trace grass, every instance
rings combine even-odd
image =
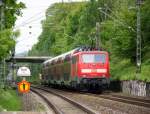
[[[131,63],[129,59],[118,59],[114,61],[111,61],[110,67],[111,69],[111,75],[113,80],[138,80],[136,79],[148,82],[150,82],[150,61],[148,58],[146,61],[142,62],[141,71],[141,73],[139,77],[136,77],[136,65]]]
[[[21,98],[17,95],[16,90],[10,89],[5,90],[1,89],[0,90],[0,111],[6,110],[9,111],[20,111],[22,107],[21,102]]]

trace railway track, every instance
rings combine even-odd
[[[35,93],[41,97],[48,105],[51,109],[52,108],[55,113],[56,114],[64,114],[55,106],[57,105],[54,105],[51,101],[47,100],[49,99],[47,98],[39,92],[36,90],[32,88],[31,91]]]
[[[94,96],[94,97],[107,99],[120,102],[129,104],[138,106],[142,106],[146,108],[150,108],[150,99],[139,98],[138,96],[138,98],[136,97],[127,96],[123,95],[114,94],[110,91],[105,93],[104,91],[104,94],[98,94],[90,93],[80,92],[78,93],[85,94],[90,96]]]
[[[97,97],[111,100],[125,103],[138,106],[142,106],[146,108],[150,108],[150,100],[135,98],[136,97],[131,97],[119,95],[117,95],[111,94],[113,95],[109,94],[111,95],[92,95],[96,97]]]
[[[102,98],[111,100],[120,102],[129,104],[138,106],[142,106],[146,108],[150,108],[150,99],[139,98],[128,96],[121,95],[113,94],[110,92],[102,94],[98,95],[100,94],[87,93],[85,94],[99,98]],[[83,92],[80,93],[83,94]]]
[[[98,114],[98,113],[86,106],[84,106],[84,105],[77,102],[69,98],[67,98],[67,97],[57,93],[53,91],[51,91],[47,89],[39,87],[32,87],[31,90],[36,93],[43,98],[48,105],[53,109],[56,114]]]
[[[108,99],[114,101],[125,103],[138,106],[142,106],[146,108],[149,108],[150,110],[150,99],[146,99],[133,97],[120,95],[114,94],[110,93],[112,92],[102,94],[98,95],[100,94],[96,94],[84,92],[68,91],[70,92],[66,91],[64,91],[56,89],[58,90],[56,91],[62,92],[60,91],[64,92],[68,92],[69,94],[69,92],[75,94],[84,94],[98,98]]]

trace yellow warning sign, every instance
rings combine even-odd
[[[18,88],[19,92],[24,93],[26,93],[30,91],[30,83],[26,81],[22,80],[24,81],[19,82],[18,84]]]

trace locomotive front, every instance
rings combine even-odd
[[[107,52],[103,51],[84,51],[86,52],[82,51],[84,52],[80,52],[78,56],[79,57],[78,66],[77,64],[78,68],[78,78],[80,83],[80,87],[81,86],[85,88],[99,89],[100,86],[100,88],[102,87],[106,87],[104,88],[108,87],[108,86],[110,82],[109,64],[109,57]]]

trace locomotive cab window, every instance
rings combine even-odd
[[[82,62],[85,63],[105,63],[106,61],[106,55],[104,54],[83,54],[82,57]]]

